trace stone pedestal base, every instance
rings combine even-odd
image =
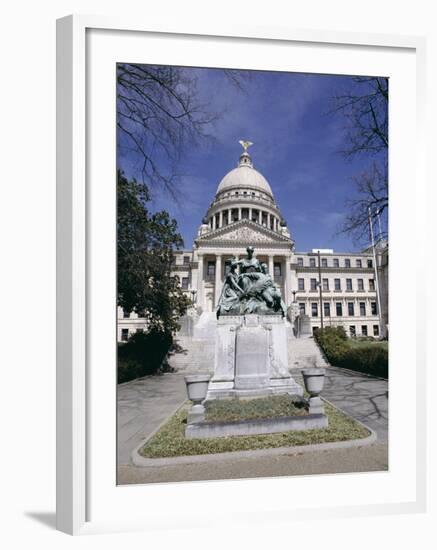
[[[187,419],[187,424],[191,424],[195,423],[202,422],[205,420],[205,407],[201,404],[195,404],[197,405],[193,405],[188,414]]]
[[[252,314],[241,316],[231,316],[221,315],[217,322],[217,331],[214,366],[214,375],[209,384],[207,400],[218,398],[227,398],[232,397],[239,398],[262,397],[279,394],[303,395],[303,388],[296,383],[289,373],[288,366],[286,326],[281,315],[262,315]]]
[[[310,397],[309,400],[309,408],[308,410],[309,414],[323,414],[325,413],[324,406],[323,402],[321,398],[317,396],[318,397]]]

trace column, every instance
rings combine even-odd
[[[238,220],[240,221],[242,218],[242,209],[240,206],[238,209]]]
[[[252,221],[252,208],[249,208],[249,220]]]
[[[223,227],[223,211],[220,211],[219,216],[219,226],[220,228]]]
[[[284,287],[284,291],[285,297],[284,295],[283,299],[287,307],[290,302],[291,300],[290,294],[291,294],[290,288],[291,290],[291,271],[290,264],[291,258],[287,256],[285,256],[285,272]]]
[[[267,213],[267,228],[271,229],[270,228],[270,213]]]
[[[274,259],[273,255],[269,255],[268,260],[268,269],[270,276],[271,274],[272,280],[274,277]]]
[[[216,228],[216,216],[214,213],[213,218],[213,230],[217,229]]]
[[[259,224],[262,225],[262,212],[263,211],[259,210]]]
[[[228,209],[228,224],[231,224],[232,222],[232,210],[230,209]]]
[[[197,285],[197,291],[196,302],[197,306],[200,306],[203,310],[203,288],[204,266],[204,258],[202,254],[198,254],[198,262]]]
[[[222,269],[221,262],[222,258],[221,255],[216,255],[215,277],[215,307],[217,307],[220,295],[222,288],[222,280],[221,273]]]

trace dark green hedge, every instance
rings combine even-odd
[[[348,343],[346,334],[343,327],[327,327],[322,330],[319,329],[315,331],[315,338],[323,350],[330,364],[334,366],[341,367],[385,378],[388,378],[388,353],[387,349],[371,344],[367,347],[351,348]]]
[[[173,340],[171,334],[154,331],[146,333],[139,332],[132,335],[128,342],[118,344],[118,360],[117,375],[118,383],[124,382],[147,375],[162,372],[167,369],[166,357],[172,346]]]

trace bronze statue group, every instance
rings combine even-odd
[[[285,316],[286,308],[280,293],[269,273],[267,264],[261,263],[254,255],[254,247],[247,247],[247,258],[240,260],[233,259],[230,264],[216,310],[217,319],[220,315],[241,315],[254,313],[261,314],[268,314],[277,313]],[[239,273],[235,272],[239,266]]]

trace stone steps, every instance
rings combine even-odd
[[[180,337],[176,339],[181,349],[169,357],[168,361],[171,367],[175,368],[179,372],[185,371],[190,373],[201,372],[213,372],[214,355],[215,341],[211,339],[208,340],[204,339],[200,340]]]
[[[288,357],[290,368],[306,368],[316,366],[329,366],[324,356],[315,340],[311,337],[305,337],[295,338],[294,336],[288,338],[287,344],[288,346]]]
[[[181,336],[177,337],[177,342],[182,349],[170,356],[168,360],[169,364],[179,372],[193,373],[200,372],[209,372],[213,374],[215,346],[215,324],[212,329],[213,320],[211,314],[207,314],[207,318],[204,318],[204,322],[202,327],[202,337],[193,338]],[[287,335],[288,363],[290,369],[300,369],[315,366],[329,366],[317,344],[312,337],[306,337],[296,338],[293,334],[291,326],[287,326]]]

